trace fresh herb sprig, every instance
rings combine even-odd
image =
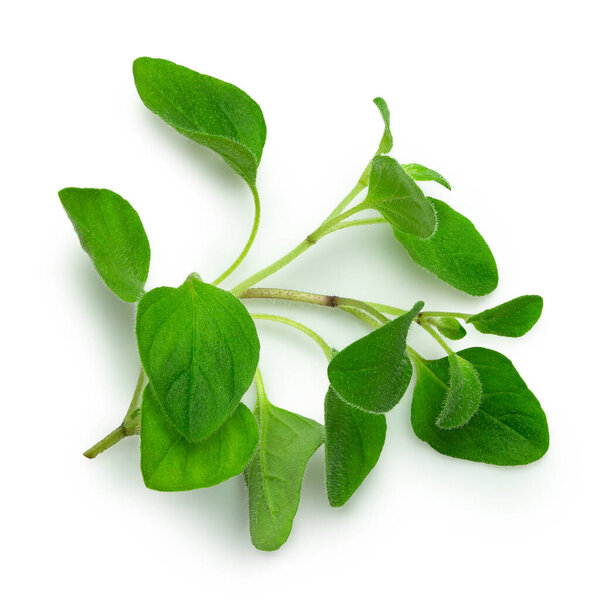
[[[250,530],[253,545],[262,550],[276,550],[287,540],[297,511],[306,463],[321,445],[325,445],[327,495],[332,507],[346,504],[378,461],[386,436],[386,414],[404,397],[415,369],[416,381],[410,418],[416,436],[444,455],[499,465],[523,465],[540,459],[549,445],[547,421],[542,408],[509,359],[495,351],[475,346],[455,353],[445,340],[465,338],[469,324],[485,334],[518,337],[530,330],[542,314],[542,298],[527,294],[477,314],[425,310],[421,300],[408,310],[364,300],[297,290],[255,287],[331,233],[353,226],[390,225],[395,237],[415,262],[448,284],[470,295],[483,296],[498,287],[498,272],[492,252],[473,224],[443,201],[426,197],[416,182],[433,181],[451,190],[446,178],[419,163],[401,164],[388,155],[393,146],[388,106],[381,97],[374,100],[385,124],[378,149],[354,186],[322,223],[290,252],[226,291],[218,287],[240,266],[256,238],[260,219],[257,173],[267,135],[261,108],[248,95],[233,85],[161,59],[138,58],[132,67],[136,86],[144,105],[179,132],[216,152],[246,181],[254,202],[255,216],[250,235],[236,260],[210,284],[194,272],[178,287],[145,288],[150,262],[150,247],[141,220],[127,200],[107,189],[65,188],[58,194],[81,242],[107,286],[125,302],[137,303],[136,334],[142,368],[131,402],[121,425],[83,454],[91,459],[125,437],[140,434],[141,470],[147,488],[162,491],[183,491],[211,486],[243,473],[249,492]],[[293,328],[314,340],[326,356],[330,384],[324,399],[324,425],[273,405],[268,399],[258,367],[260,344],[254,321],[270,320]],[[307,303],[344,311],[367,324],[374,330],[338,352],[316,332],[294,320],[278,315],[249,313],[243,301],[257,298]],[[428,361],[406,342],[413,324],[425,329],[440,345],[448,356]],[[240,400],[255,380],[257,400],[253,413]],[[368,210],[379,214],[352,218]]]

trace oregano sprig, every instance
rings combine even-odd
[[[523,295],[475,314],[458,311],[427,311],[417,291],[413,308],[391,306],[366,299],[257,285],[302,255],[327,235],[352,227],[385,224],[415,263],[448,284],[470,295],[485,296],[498,286],[498,271],[493,253],[473,223],[444,201],[426,197],[418,182],[431,181],[451,190],[449,182],[437,172],[417,162],[402,164],[389,155],[393,148],[390,109],[381,97],[373,99],[383,121],[383,134],[355,184],[314,230],[284,255],[227,290],[218,286],[238,270],[257,235],[260,217],[257,174],[266,139],[266,126],[259,104],[234,85],[162,59],[144,57],[133,62],[134,81],[143,104],[176,131],[219,154],[249,186],[256,214],[246,243],[235,261],[211,284],[193,272],[180,286],[146,289],[151,250],[139,215],[127,200],[107,189],[65,188],[59,192],[60,200],[96,270],[109,288],[124,301],[136,304],[136,333],[141,369],[132,399],[120,425],[83,454],[91,459],[126,437],[140,435],[141,472],[146,487],[160,491],[187,491],[215,485],[236,476],[243,476],[248,489],[250,538],[259,550],[275,550],[288,540],[300,501],[304,471],[309,460],[324,443],[324,487],[331,507],[342,507],[368,479],[384,450],[388,419],[398,418],[392,409],[406,396],[412,376],[417,375],[411,406],[411,423],[416,436],[440,453],[462,459],[499,465],[523,465],[542,458],[549,445],[548,425],[541,406],[508,358],[493,350],[475,347],[456,352],[449,343],[467,337],[471,326],[482,333],[512,337],[524,336],[538,321],[544,303],[539,295]],[[261,342],[255,324],[266,321],[294,329],[313,340],[326,358],[329,384],[323,391],[323,424],[270,403],[258,366]],[[318,332],[285,315],[249,312],[246,303],[254,298],[328,307],[335,313],[362,321],[371,330],[344,348],[334,349]],[[408,343],[413,328],[420,327],[436,340],[446,356],[427,360]],[[245,404],[253,381],[256,394],[254,412]],[[378,229],[382,235],[391,235],[387,227]]]

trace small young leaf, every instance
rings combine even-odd
[[[518,465],[531,463],[545,454],[549,443],[549,437],[546,417],[538,401],[521,378],[509,359],[497,352],[484,348],[474,347],[457,353],[473,365],[479,373],[483,394],[479,410],[465,426],[458,429],[442,430],[435,423],[441,411],[448,389],[448,358],[430,361],[416,361],[417,379],[411,410],[411,419],[414,432],[421,439],[442,454],[473,461],[501,465]]]
[[[401,399],[409,385],[412,374],[411,363],[405,353],[407,336],[410,325],[423,307],[423,302],[418,302],[411,311],[399,317],[351,344],[338,353],[331,361],[328,368],[328,376],[331,384],[345,402],[364,411],[372,413],[383,413],[392,409]]]
[[[461,339],[466,336],[467,332],[457,319],[453,317],[441,317],[436,319],[433,323],[440,333],[449,339],[454,340]]]
[[[396,229],[394,233],[399,242],[404,246],[413,260],[450,285],[471,295],[478,296],[486,295],[495,289],[498,283],[497,267],[493,256],[486,242],[469,220],[451,208],[445,202],[430,198],[437,215],[437,229],[429,239],[424,240]]]
[[[537,295],[524,295],[470,317],[465,321],[474,325],[477,330],[483,333],[511,337],[520,337],[527,333],[536,323],[541,316],[543,305],[543,299]]]
[[[188,138],[211,149],[221,155],[225,161],[253,187],[256,181],[256,174],[266,138],[266,127],[261,109],[247,94],[232,84],[194,71],[166,60],[145,57],[134,60],[133,71],[136,88],[146,107]]]
[[[471,363],[459,355],[453,353],[448,356],[449,368],[449,384],[442,409],[436,421],[436,425],[443,429],[455,429],[466,425],[477,411],[481,403],[482,395],[482,386],[476,369]]]
[[[259,393],[255,415],[259,424],[260,438],[258,450],[246,470],[246,480],[249,491],[250,532],[253,545],[260,550],[269,551],[278,549],[289,537],[300,500],[302,481],[307,462],[317,449],[323,442],[324,433],[323,426],[313,420],[274,406],[268,402],[267,398]]]
[[[386,415],[370,414],[355,408],[342,401],[336,391],[330,386],[325,399],[325,448],[328,498],[331,506],[338,507],[346,503],[376,464],[384,445],[386,433]]]
[[[396,160],[388,156],[374,156],[370,172],[368,193],[364,201],[365,206],[375,209],[391,224],[394,229],[423,238],[428,238],[433,234],[436,228],[436,216],[431,204],[417,185],[403,170]]]
[[[148,292],[139,303],[136,326],[136,333],[141,361],[159,403],[177,431],[190,442],[197,442],[208,437],[220,427],[234,411],[242,396],[251,384],[258,362],[259,342],[253,320],[240,301],[228,292],[202,282],[192,275],[179,288],[161,287]]]
[[[436,182],[450,190],[452,189],[449,183],[441,174],[418,163],[412,163],[410,164],[405,164],[401,165],[404,171],[415,181],[432,181]]]
[[[390,127],[390,114],[388,106],[384,99],[380,97],[376,97],[373,101],[377,107],[381,115],[384,122],[384,130],[377,153],[379,155],[384,154],[388,154],[391,150],[393,146],[393,139]]]
[[[136,302],[144,294],[144,285],[148,275],[150,259],[150,248],[146,234],[138,214],[128,202],[116,193],[106,189],[76,188],[64,188],[59,193],[59,198],[79,238],[82,247],[89,255],[96,269],[108,287],[123,300],[129,302]]]
[[[258,442],[258,429],[256,421],[250,410],[242,402],[221,428],[204,440],[197,443],[190,443],[179,433],[173,427],[158,403],[150,385],[146,386],[144,393],[141,418],[140,444],[141,454],[141,468],[145,484],[148,488],[160,491],[182,491],[213,486],[241,473],[252,458]]]

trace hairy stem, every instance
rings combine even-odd
[[[423,329],[425,329],[438,343],[447,353],[449,355],[454,354],[454,351],[448,346],[444,340],[431,326],[426,323],[419,321],[419,323]]]
[[[461,319],[465,320],[474,315],[467,313],[453,312],[435,311],[425,311],[420,314],[425,318],[432,317],[452,317]]]

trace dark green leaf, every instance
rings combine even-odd
[[[328,497],[331,506],[338,507],[346,503],[376,464],[384,445],[386,433],[386,415],[370,414],[349,405],[342,400],[334,389],[330,386],[325,401],[325,447]]]
[[[378,149],[377,154],[386,154],[390,152],[393,146],[393,139],[390,127],[390,114],[388,106],[384,99],[380,97],[376,97],[373,101],[377,107],[381,115],[384,122],[384,131]]]
[[[150,257],[150,248],[143,226],[137,213],[127,201],[117,194],[107,189],[75,188],[64,188],[59,193],[59,198],[76,231],[82,247],[89,255],[96,269],[108,287],[121,298],[128,302],[136,302],[144,294],[144,285],[148,276]]]
[[[449,384],[441,412],[436,421],[436,425],[443,429],[455,429],[466,425],[478,410],[482,399],[482,387],[477,370],[471,363],[459,355],[453,353],[448,356],[449,368]]]
[[[175,430],[158,403],[149,384],[144,391],[141,420],[141,468],[145,484],[148,488],[160,491],[182,491],[213,486],[241,473],[250,461],[258,443],[258,428],[252,412],[241,402],[235,411],[220,429],[204,440],[197,443],[191,443]]]
[[[457,319],[453,317],[442,317],[431,321],[441,334],[448,338],[448,339],[455,340],[461,339],[466,336],[466,331]]]
[[[470,317],[465,321],[474,325],[476,329],[483,333],[512,337],[520,337],[529,331],[536,323],[541,316],[543,305],[543,299],[537,295],[524,295]]]
[[[450,190],[452,189],[449,183],[441,174],[418,163],[412,163],[410,164],[405,164],[401,165],[404,171],[415,181],[433,181],[438,183]]]
[[[152,385],[158,401],[177,431],[191,442],[198,442],[215,432],[233,412],[252,381],[258,361],[259,343],[253,320],[240,301],[228,292],[202,282],[192,275],[179,288],[161,287],[148,292],[139,304],[136,327],[139,352],[143,367]]]
[[[405,353],[407,336],[410,325],[423,307],[423,302],[418,302],[411,311],[399,317],[351,344],[338,353],[329,364],[328,371],[329,381],[345,402],[362,410],[373,413],[383,413],[392,409],[401,399],[409,385],[412,373],[411,363]]]
[[[323,426],[312,420],[289,411],[273,406],[260,390],[255,415],[259,424],[260,436],[259,447],[246,472],[246,479],[249,491],[250,530],[252,542],[259,550],[271,551],[278,549],[289,537],[300,500],[302,481],[307,462],[317,449],[323,443],[324,433]]]
[[[494,257],[485,241],[470,221],[441,201],[430,198],[437,214],[437,229],[431,238],[424,240],[395,229],[394,234],[406,249],[413,260],[450,285],[471,295],[480,296],[490,293],[498,286],[498,274]]]
[[[375,209],[391,224],[393,228],[422,238],[428,238],[433,234],[436,228],[436,216],[431,204],[418,186],[404,171],[396,160],[388,156],[375,156],[372,163],[369,179],[369,190],[364,202],[365,206]]]
[[[262,112],[257,103],[236,86],[178,65],[166,60],[143,57],[135,60],[133,66],[134,79],[139,94],[146,107],[188,138],[215,151],[254,188],[257,170],[266,138],[266,128]]]
[[[414,394],[411,413],[412,425],[416,435],[442,454],[473,461],[502,465],[517,465],[531,463],[544,455],[548,447],[549,437],[546,417],[538,401],[521,378],[509,359],[497,352],[483,348],[470,348],[457,353],[473,365],[479,374],[483,392],[480,408],[467,425],[458,429],[444,430],[436,426],[436,420],[441,411],[448,389],[448,358],[431,361],[417,361],[417,382]]]

